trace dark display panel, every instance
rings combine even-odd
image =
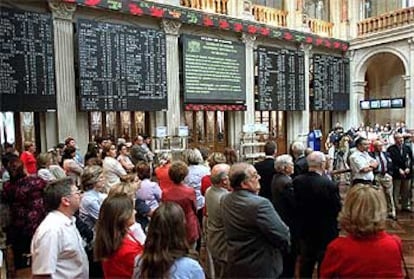
[[[350,76],[349,59],[345,58],[326,55],[317,54],[313,56],[313,96],[311,99],[311,110],[322,111],[345,111],[349,109],[350,84]]]
[[[133,26],[79,19],[77,26],[79,66],[80,100],[80,110],[87,111],[133,111],[137,110],[152,111],[167,109],[166,47],[165,33],[157,30],[140,28]]]
[[[184,100],[186,103],[225,104],[244,104],[246,99],[245,84],[246,80],[245,57],[245,48],[244,44],[226,40],[201,36],[182,35],[183,53],[183,76]]]
[[[55,79],[53,49],[53,31],[52,18],[50,14],[43,14],[0,7],[0,111],[46,111],[52,109],[56,109],[56,98],[54,81]]]
[[[305,78],[304,55],[303,51],[283,49],[262,46],[258,48],[257,52],[258,62],[258,102],[256,108],[258,110],[266,111],[270,110],[287,111],[305,110]]]

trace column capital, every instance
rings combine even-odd
[[[67,20],[71,21],[73,19],[73,15],[76,10],[76,4],[71,3],[63,2],[60,0],[50,0],[48,1],[49,5],[50,10],[51,9],[53,16],[54,19],[58,19]]]
[[[163,19],[161,23],[161,27],[162,27],[166,34],[178,36],[179,34],[180,29],[182,25],[182,23],[176,20]]]
[[[310,44],[301,43],[299,47],[301,50],[309,54],[310,56],[311,54],[311,53],[313,46]]]
[[[256,39],[256,36],[250,34],[244,33],[242,33],[241,40],[241,41],[246,44],[245,45],[249,47],[254,48]]]

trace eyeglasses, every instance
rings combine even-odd
[[[260,177],[261,176],[257,173],[253,173],[253,174],[247,177],[247,179],[259,179]]]
[[[66,197],[69,197],[75,195],[81,195],[82,191],[80,190],[76,190],[70,194],[66,195]]]

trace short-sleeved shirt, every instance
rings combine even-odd
[[[126,170],[122,167],[121,163],[114,158],[109,156],[106,156],[103,161],[103,168],[107,186],[111,187],[117,183],[121,182],[120,177],[126,175],[128,175],[127,174]]]
[[[107,195],[91,189],[84,193],[80,203],[79,214],[80,219],[88,226],[88,228],[92,230],[94,228],[97,218],[98,220],[100,208],[103,202]]]
[[[51,275],[52,278],[89,278],[89,268],[88,259],[84,248],[82,239],[76,227],[75,222],[75,217],[69,218],[60,211],[56,210],[49,213],[37,229],[33,237],[31,246],[32,262],[32,275]]]
[[[363,168],[369,165],[371,161],[376,161],[366,152],[362,152],[358,150],[354,150],[356,151],[350,156],[350,165],[352,172],[353,179],[361,179],[365,180],[372,181],[374,180],[374,176],[373,171],[368,172],[364,173],[360,172],[362,168]]]

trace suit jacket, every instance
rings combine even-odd
[[[271,200],[272,196],[271,191],[271,184],[273,177],[275,173],[274,162],[274,158],[267,158],[255,164],[254,167],[256,168],[257,172],[261,177],[261,179],[259,180],[261,188],[259,194],[259,195],[268,199]]]
[[[404,144],[402,146],[402,154],[399,147],[395,144],[388,147],[387,152],[388,152],[393,164],[393,178],[396,179],[410,179],[412,175],[413,161],[413,156],[411,148]],[[405,176],[401,176],[399,169],[401,169],[405,170],[407,168],[411,169],[409,174]]]
[[[295,221],[296,203],[294,194],[294,190],[292,184],[292,179],[290,176],[280,173],[276,173],[273,178],[271,186],[272,196],[272,202],[274,207],[283,221],[289,226],[292,236],[295,235],[297,225],[295,225]]]
[[[305,156],[303,155],[302,155],[295,160],[294,165],[294,173],[290,176],[293,178],[301,174],[308,172],[308,164]]]
[[[246,190],[236,190],[225,197],[222,206],[222,211],[226,236],[228,251],[227,277],[236,278],[278,278],[282,271],[282,257],[281,252],[289,248],[290,242],[290,236],[289,229],[281,219],[268,199],[256,195]]]
[[[392,177],[393,171],[393,166],[392,161],[388,153],[386,152],[379,152],[385,158],[386,162],[384,162],[386,165],[386,169],[387,169],[386,173],[390,174]],[[377,174],[381,171],[379,170],[381,162],[375,157],[380,155],[378,153],[378,152],[369,152],[369,155],[373,158],[379,163],[377,168],[375,169],[374,170],[374,174]]]
[[[297,208],[297,217],[299,238],[307,242],[311,242],[316,246],[325,247],[332,240],[338,236],[338,231],[337,217],[341,207],[338,185],[326,177],[314,172],[309,172],[298,176],[293,181],[293,185],[295,193],[295,197]]]

